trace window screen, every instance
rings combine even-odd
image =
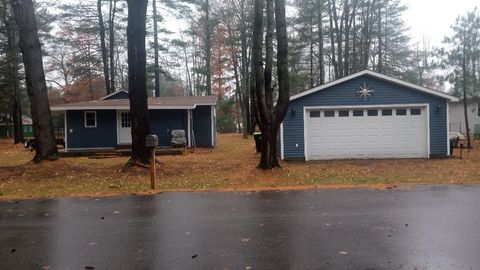
[[[413,108],[410,110],[411,114],[412,115],[421,115],[421,109],[417,108]]]
[[[335,111],[324,111],[324,116],[327,117],[334,117],[335,115]]]
[[[353,116],[359,117],[357,116],[362,116],[364,115],[364,111],[362,110],[353,110]]]
[[[376,109],[370,109],[372,110],[368,110],[367,113],[368,116],[378,116],[378,110]]]
[[[310,117],[313,118],[320,117],[320,111],[310,111]]]
[[[349,117],[349,110],[340,110],[339,113],[339,117]]]
[[[403,116],[407,114],[407,110],[405,109],[396,109],[396,115]]]
[[[96,112],[85,112],[84,116],[85,120],[84,118],[85,127],[89,128],[94,127],[96,127]]]
[[[392,110],[390,109],[383,109],[382,112],[382,116],[392,116]]]

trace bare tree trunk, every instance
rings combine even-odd
[[[149,163],[150,152],[145,145],[146,137],[150,132],[148,109],[148,97],[146,87],[146,53],[145,48],[146,26],[146,15],[148,0],[127,0],[128,10],[127,42],[128,44],[128,73],[130,110],[132,122],[131,134],[132,136],[132,150],[131,157],[125,167],[127,168],[134,164],[143,163]]]
[[[273,104],[273,90],[271,86],[271,63],[273,63],[273,48],[270,47],[272,43],[273,33],[273,0],[267,0],[266,61],[265,70],[263,70],[262,40],[263,24],[263,9],[264,5],[263,0],[255,0],[253,32],[253,58],[254,64],[256,99],[258,107],[258,124],[262,133],[261,148],[261,157],[258,167],[264,169],[270,169],[280,166],[277,155],[277,136],[279,127],[287,112],[289,99],[288,70],[288,45],[286,29],[285,8],[285,4],[284,0],[275,0],[275,13],[276,25],[277,47],[277,67],[279,91],[278,92],[279,96],[275,107]]]
[[[110,91],[115,93],[116,89],[115,80],[116,74],[115,63],[114,59],[115,51],[115,23],[116,3],[117,0],[110,0],[109,22],[109,40],[110,62]],[[113,6],[112,4],[113,1]]]
[[[210,5],[209,0],[206,0],[205,13],[205,29],[206,37],[205,41],[206,59],[206,81],[207,87],[206,91],[207,95],[211,95],[212,94],[211,75],[211,52],[213,31],[212,30],[212,24],[210,20]]]
[[[467,92],[466,94],[467,77],[466,72],[467,72],[466,68],[466,61],[467,63],[466,56],[466,30],[464,27],[463,34],[463,61],[462,65],[463,81],[463,101],[464,109],[465,125],[467,141],[467,146],[469,150],[471,147],[470,132],[469,128],[468,113]]]
[[[251,124],[250,101],[250,94],[248,82],[249,82],[248,75],[248,69],[249,63],[248,59],[247,36],[247,31],[245,11],[245,1],[243,0],[240,5],[241,11],[240,15],[241,25],[240,33],[241,43],[241,89],[242,101],[243,105],[242,107],[243,133],[243,137],[246,138],[251,131]]]
[[[106,94],[108,94],[112,93],[110,86],[109,72],[108,65],[108,58],[106,45],[105,40],[105,28],[103,19],[102,8],[101,10],[102,5],[101,0],[97,0],[97,9],[99,25],[100,42],[101,48],[102,60],[104,77],[106,90]]]
[[[285,4],[285,0],[275,0],[276,35],[277,39],[277,69],[278,91],[278,99],[275,108],[275,114],[273,124],[273,131],[274,133],[271,139],[271,143],[275,150],[271,154],[270,158],[273,165],[278,165],[276,144],[277,140],[277,132],[287,113],[290,99],[289,77],[288,64],[288,40],[286,23]]]
[[[324,52],[324,46],[323,25],[323,14],[324,2],[322,1],[318,1],[319,5],[318,10],[318,36],[319,64],[319,74],[320,72],[319,80],[319,84],[322,85],[325,83],[325,73]]]
[[[380,73],[384,73],[382,62],[383,61],[382,42],[382,24],[381,17],[382,19],[381,12],[382,5],[378,5],[378,18],[377,16],[378,22],[378,55],[377,72]]]
[[[354,18],[355,18],[356,10],[357,0],[353,0],[351,12],[351,15],[350,12],[350,8],[346,9],[345,20],[345,41],[344,60],[344,64],[343,68],[344,68],[343,72],[344,76],[348,75],[351,68],[351,59],[353,54],[350,53],[350,33]]]
[[[335,0],[328,0],[328,4],[329,22],[330,26],[329,29],[331,48],[330,47],[331,55],[331,63],[333,67],[334,71],[334,78],[337,79],[338,77],[338,68],[336,59],[335,46],[335,36],[336,32],[334,30],[333,19],[334,21],[333,11],[334,7],[336,10],[336,6],[331,7],[333,6],[335,2],[331,2]]]
[[[256,76],[255,61],[253,53],[252,52],[251,68],[249,84],[250,98],[250,121],[251,119],[250,125],[251,131],[250,129],[249,133],[253,134],[255,131],[258,121],[258,108],[256,94]]]
[[[14,144],[22,143],[24,138],[23,133],[22,112],[21,105],[18,97],[18,93],[16,93],[16,97],[14,99],[12,117],[13,115],[14,140]]]
[[[12,0],[11,2],[14,10],[15,18],[19,31],[19,43],[25,69],[27,92],[30,100],[33,123],[33,130],[35,138],[35,142],[34,146],[36,153],[33,162],[39,162],[45,159],[54,160],[58,158],[58,152],[55,139],[51,115],[43,66],[41,47],[38,35],[38,30],[36,24],[33,4],[31,0]]]
[[[4,18],[3,18],[6,29],[7,35],[7,58],[10,75],[12,82],[14,98],[12,111],[13,125],[14,144],[22,143],[24,138],[23,136],[22,113],[21,104],[19,94],[18,71],[17,54],[16,45],[14,45],[15,38],[14,19],[7,11],[8,7],[7,4],[7,0],[3,0]]]
[[[272,83],[273,61],[273,52],[274,18],[274,13],[273,0],[266,0],[266,24],[265,47],[265,62],[264,77],[265,83],[264,92],[258,95],[258,101],[262,103],[261,105],[259,102],[259,110],[261,113],[261,119],[263,115],[268,116],[262,121],[270,122],[269,113],[273,107],[273,90]],[[264,97],[260,96],[264,93]]]
[[[193,96],[194,95],[193,92],[192,81],[189,67],[188,63],[189,64],[187,53],[186,45],[183,45],[182,47],[184,55],[185,63],[186,76],[188,85],[188,94],[189,96]]]
[[[309,43],[309,65],[310,65],[309,69],[310,77],[309,84],[310,88],[313,88],[314,86],[315,77],[314,74],[314,52],[313,45],[314,47],[313,38],[313,18],[309,27],[310,31]]]
[[[160,74],[159,65],[158,36],[158,29],[156,1],[158,0],[152,0],[153,15],[154,35],[154,63],[155,83],[155,97],[159,97],[160,95]]]

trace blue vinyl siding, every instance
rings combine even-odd
[[[212,115],[211,106],[198,106],[192,111],[193,117],[193,127],[196,145],[196,146],[201,147],[212,147]]]
[[[292,101],[289,103],[289,110],[284,121],[284,150],[285,158],[304,158],[304,131],[303,108],[306,106],[323,106],[376,105],[403,104],[412,104],[416,103],[429,104],[430,142],[430,156],[443,156],[447,155],[448,144],[447,141],[447,115],[446,111],[447,101],[446,99],[412,89],[372,77],[367,75],[364,75],[336,85],[330,88],[319,91]],[[375,92],[372,98],[366,102],[358,98],[355,92],[363,83],[367,83],[369,88],[373,88]],[[296,111],[292,115],[292,109]]]
[[[171,136],[171,130],[178,129],[184,129],[188,141],[188,134],[187,136],[188,128],[188,121],[187,110],[179,110],[169,109],[167,110],[150,110],[149,113],[151,133],[158,135],[159,139],[160,146],[170,146]]]
[[[84,110],[72,110],[67,112],[67,148],[113,148],[117,146],[117,112],[114,110],[96,110],[97,127],[93,128],[84,128]],[[188,111],[184,109],[163,109],[161,110],[150,110],[149,113],[151,134],[159,135],[160,145],[165,147],[170,146],[171,136],[172,129],[184,129],[188,140]],[[197,146],[202,147],[211,147],[212,126],[211,119],[211,106],[198,106],[192,112],[193,120],[193,128]]]
[[[73,111],[67,111],[67,147],[70,148],[96,148],[115,147],[117,143],[116,110],[100,110],[96,111],[96,115],[97,127],[93,128],[84,128],[84,110],[75,110]]]

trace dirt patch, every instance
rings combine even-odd
[[[255,151],[253,138],[244,139],[239,134],[223,134],[218,136],[218,146],[214,148],[187,150],[184,155],[158,157],[161,163],[158,169],[158,191],[225,190],[255,190],[272,189],[362,187],[385,188],[399,185],[480,183],[480,153],[476,150],[480,145],[477,141],[469,156],[464,149],[464,158],[460,160],[458,149],[454,151],[454,158],[442,159],[370,160],[303,162],[282,162],[282,168],[266,171],[255,168],[260,157]],[[33,152],[25,150],[21,145],[13,146],[11,141],[0,140],[0,198],[17,198],[83,195],[104,195],[134,193],[152,193],[149,189],[149,173],[147,169],[137,168],[127,173],[122,173],[121,168],[129,158],[123,157],[107,159],[89,159],[85,157],[70,157],[35,165],[29,162],[33,156]]]

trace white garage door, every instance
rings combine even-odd
[[[306,148],[307,160],[350,159],[383,158],[428,158],[428,115],[426,107],[399,107],[395,108],[327,109],[307,110],[306,117],[306,131],[307,143]]]

